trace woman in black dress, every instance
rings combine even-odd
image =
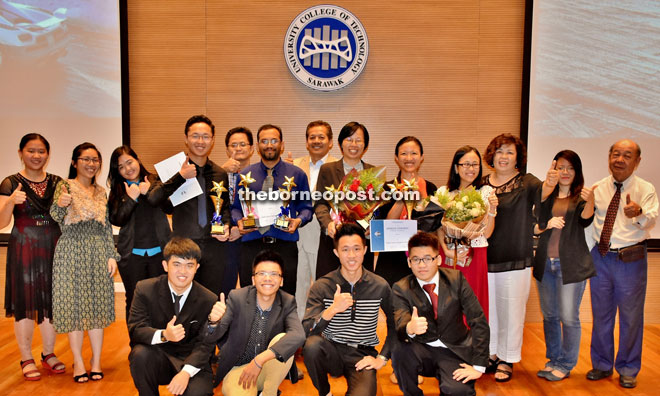
[[[44,137],[35,133],[24,135],[20,142],[18,154],[25,167],[20,172],[4,179],[0,186],[0,228],[6,227],[13,217],[14,221],[9,240],[7,254],[5,296],[6,317],[15,317],[15,332],[21,356],[21,366],[25,380],[35,381],[41,378],[31,353],[35,319],[39,325],[43,343],[42,365],[45,369],[58,374],[64,373],[65,367],[54,354],[55,331],[51,322],[52,314],[52,265],[55,246],[60,234],[59,227],[49,214],[55,188],[61,177],[46,173],[45,169],[49,156],[50,145]]]

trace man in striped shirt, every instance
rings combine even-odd
[[[303,350],[303,355],[310,377],[320,396],[331,395],[328,374],[334,377],[345,376],[348,384],[347,395],[377,395],[377,370],[386,365],[396,341],[393,312],[393,295],[388,283],[381,277],[363,268],[362,263],[367,249],[364,231],[358,224],[343,224],[334,235],[335,252],[341,264],[340,268],[315,281],[310,289],[303,324],[308,337]],[[376,332],[380,307],[387,317],[387,337],[380,354],[376,350],[379,340]]]

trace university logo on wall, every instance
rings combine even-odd
[[[294,19],[287,30],[284,43],[284,53],[287,65],[292,74],[302,83],[308,87],[323,91],[331,91],[343,88],[353,82],[365,68],[368,55],[369,46],[365,29],[358,19],[346,9],[331,5],[318,5],[305,10]]]

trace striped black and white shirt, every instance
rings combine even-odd
[[[313,335],[320,335],[329,340],[340,343],[375,347],[380,343],[377,334],[378,315],[381,307],[386,316],[388,333],[385,344],[380,354],[388,358],[396,335],[394,326],[393,305],[393,294],[387,282],[381,277],[363,268],[363,276],[353,285],[346,281],[338,269],[313,282],[309,292],[303,326],[308,336]],[[324,320],[321,316],[324,310],[332,306],[336,285],[340,286],[342,293],[352,293],[354,305],[343,312],[337,314],[329,321]]]

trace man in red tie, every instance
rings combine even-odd
[[[446,268],[438,268],[438,252],[439,240],[434,234],[419,232],[408,241],[408,264],[413,273],[393,285],[396,331],[402,341],[392,353],[392,364],[403,394],[407,396],[424,396],[418,385],[417,375],[437,377],[442,394],[461,395],[475,395],[474,383],[484,372],[488,362],[489,344],[489,327],[480,304],[461,272]]]
[[[592,370],[587,373],[587,380],[598,380],[611,376],[614,367],[620,375],[619,382],[623,388],[634,388],[641,363],[644,305],[647,281],[647,260],[646,243],[658,215],[658,199],[654,186],[633,174],[641,160],[641,149],[635,142],[625,139],[612,144],[609,153],[609,168],[611,175],[594,184],[595,214],[589,242],[594,244],[591,253],[597,274],[590,281],[593,321],[591,347]],[[614,350],[614,327],[617,308],[619,312],[619,346],[615,361]]]

